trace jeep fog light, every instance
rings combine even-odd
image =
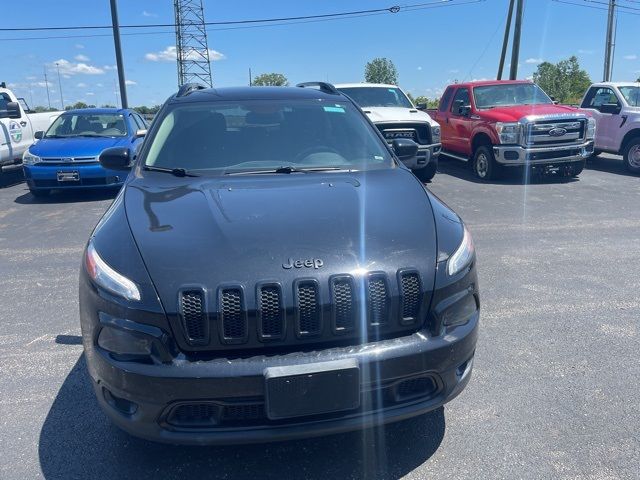
[[[152,349],[152,339],[148,339],[138,335],[133,335],[126,331],[106,326],[102,328],[98,337],[98,346],[110,353],[125,356],[150,356]]]
[[[141,297],[139,289],[134,282],[120,274],[108,265],[98,254],[91,238],[87,248],[85,259],[86,270],[93,281],[98,285],[113,294],[124,298],[128,300],[140,301]]]
[[[444,326],[458,326],[466,324],[477,311],[478,309],[477,303],[474,295],[470,293],[465,295],[460,299],[447,308],[441,313],[438,316]]]

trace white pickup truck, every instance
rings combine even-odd
[[[439,124],[426,113],[417,109],[405,93],[398,87],[394,85],[363,83],[352,83],[348,84],[335,84],[336,89],[347,95],[361,107],[389,143],[398,138],[409,138],[418,144],[418,152],[415,158],[404,162],[422,182],[430,181],[436,173],[441,145]]]
[[[640,82],[604,82],[594,84],[588,89],[581,103],[581,108],[589,112],[596,120],[595,151],[619,154],[623,156],[626,168],[633,173],[640,174]]]
[[[62,112],[31,113],[24,99],[18,99],[11,90],[7,89],[4,83],[0,83],[0,174],[22,169],[22,157],[27,148],[34,143],[36,131],[46,131],[50,125]]]

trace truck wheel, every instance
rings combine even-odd
[[[490,180],[495,179],[498,175],[499,166],[495,160],[491,146],[485,146],[481,146],[475,151],[472,162],[473,171],[477,178],[484,180]]]
[[[640,174],[640,137],[635,137],[630,140],[625,147],[623,155],[626,168],[630,173]]]
[[[30,189],[30,193],[35,197],[39,198],[46,197],[52,192],[48,189]]]
[[[423,183],[432,180],[435,175],[437,171],[438,161],[431,160],[429,164],[425,167],[421,169],[415,170],[413,172],[418,179]]]

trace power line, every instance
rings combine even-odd
[[[237,30],[242,29],[265,28],[298,24],[317,23],[327,21],[344,20],[381,15],[385,15],[391,13],[386,9],[379,9],[383,11],[377,11],[373,13],[353,14],[346,16],[327,18],[311,18],[307,20],[289,21],[276,23],[258,24],[213,28],[207,28],[206,32]],[[487,0],[468,0],[464,1],[450,0],[441,0],[437,2],[429,2],[418,4],[399,6],[400,10],[393,13],[406,13],[419,10],[447,7],[461,6],[485,2]],[[61,35],[49,36],[0,38],[0,40],[5,41],[50,40],[55,39],[86,38],[112,37],[112,34],[82,34],[80,35]],[[175,30],[166,30],[162,31],[121,33],[121,36],[162,35],[168,34],[175,35]],[[133,26],[125,26],[128,28],[144,28]],[[165,24],[168,26],[175,26],[175,24]]]
[[[290,21],[339,17],[372,13],[397,13],[402,9],[453,2],[456,0],[437,0],[439,1],[426,2],[418,4],[402,6],[396,5],[383,8],[364,10],[323,14],[299,16],[259,19],[252,19],[212,22],[204,22],[205,26],[224,25],[251,24]],[[111,29],[113,26],[103,25],[77,25],[75,26],[41,27],[28,27],[0,28],[0,31],[44,31],[67,30],[84,30]],[[162,24],[142,24],[120,25],[120,28],[147,28],[170,27],[176,27],[176,23],[166,23]]]

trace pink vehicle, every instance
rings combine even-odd
[[[470,163],[476,176],[484,181],[493,178],[504,168],[531,168],[545,171],[558,170],[567,175],[577,176],[584,168],[585,159],[593,153],[593,138],[595,134],[595,120],[587,113],[571,107],[558,105],[537,85],[528,81],[485,81],[449,85],[441,98],[439,108],[428,113],[441,125],[442,154]]]
[[[595,138],[595,153],[606,152],[622,155],[627,169],[633,173],[640,174],[640,83],[605,82],[592,85],[587,91],[581,103],[581,108],[593,115],[597,123],[597,132]]]

